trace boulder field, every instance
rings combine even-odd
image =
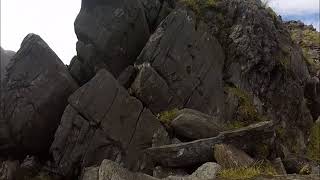
[[[267,179],[319,179],[320,167],[320,116],[319,33],[314,28],[297,21],[284,22],[273,10],[258,0],[82,0],[81,8],[74,24],[77,37],[76,54],[69,65],[65,65],[40,36],[33,34],[27,35],[16,53],[1,49],[0,158],[0,180],[49,180],[158,180]]]

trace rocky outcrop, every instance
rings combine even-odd
[[[213,137],[218,135],[218,134],[226,129],[223,125],[223,123],[218,118],[210,116],[195,110],[189,109],[183,109],[178,112],[179,115],[171,122],[171,127],[173,128],[174,132],[177,136],[185,138],[191,140]]]
[[[153,112],[159,113],[164,109],[170,109],[170,107],[180,108],[185,107],[195,109],[210,114],[218,114],[222,111],[223,101],[223,94],[222,71],[224,60],[224,53],[221,47],[215,38],[210,35],[206,26],[202,21],[198,22],[194,12],[181,9],[177,9],[170,14],[158,27],[155,32],[151,37],[139,56],[135,64],[149,63],[154,70],[141,72],[141,76],[149,77],[146,73],[153,73],[149,80],[140,83],[138,88],[133,88],[138,95],[138,98],[148,106],[157,104],[157,107],[152,108]],[[161,93],[159,99],[152,99],[149,97],[158,97],[159,90]],[[162,87],[156,91],[151,87]],[[144,87],[150,87],[145,90]]]
[[[320,85],[319,81],[320,75],[320,38],[320,33],[316,31],[316,29],[311,26],[304,25],[301,21],[290,21],[285,23],[290,31],[292,39],[302,48],[304,57],[310,73],[311,77],[307,82],[305,89],[305,95],[308,100],[308,106],[315,121],[320,115]]]
[[[262,109],[262,115],[266,115],[268,120],[274,120],[284,132],[285,136],[279,135],[277,141],[278,145],[286,148],[290,151],[303,152],[307,138],[309,129],[312,123],[312,118],[304,100],[304,86],[305,82],[310,76],[304,60],[303,53],[297,44],[292,41],[290,34],[280,18],[273,12],[271,8],[266,8],[260,1],[252,0],[245,1],[239,0],[223,0],[216,1],[210,5],[200,9],[200,15],[208,25],[210,33],[216,37],[224,49],[226,58],[224,65],[224,81],[229,86],[237,88],[242,90],[252,97],[256,97],[261,101]],[[301,144],[296,150],[295,147],[297,143]],[[304,139],[298,143],[298,139]],[[278,156],[282,153],[278,151]]]
[[[185,167],[195,165],[206,162],[213,161],[214,159],[214,150],[213,146],[216,144],[226,143],[227,144],[231,144],[244,151],[251,155],[257,156],[260,147],[265,145],[261,142],[267,142],[272,140],[274,136],[274,130],[272,122],[263,122],[255,124],[243,128],[231,131],[226,131],[221,133],[215,137],[204,139],[178,144],[167,145],[158,147],[155,147],[147,149],[147,152],[152,159],[156,162],[166,167]]]
[[[320,79],[320,38],[319,40],[320,33],[311,25],[306,25],[304,24],[300,21],[287,21],[289,22],[285,22],[285,23],[290,31],[292,39],[298,44],[299,44],[303,51],[303,54],[305,58],[311,76],[318,76]]]
[[[153,134],[163,128],[160,123],[156,118],[148,109],[143,107],[142,103],[134,97],[129,96],[128,92],[124,89],[110,73],[105,70],[100,70],[95,77],[70,96],[69,100],[69,104],[64,113],[59,127],[55,135],[55,139],[51,147],[51,151],[55,161],[58,166],[58,171],[63,175],[71,175],[77,169],[99,164],[104,159],[109,159],[120,163],[133,170],[140,170],[150,167],[145,167],[142,150],[152,146]]]
[[[115,1],[106,1],[108,0],[99,1],[83,0],[80,12],[75,22],[75,31],[79,40],[77,44],[77,60],[72,64],[71,69],[79,69],[73,74],[76,75],[80,74],[81,76],[75,78],[85,82],[89,79],[82,79],[83,76],[92,78],[96,72],[101,68],[105,68],[117,77],[128,65],[133,64],[133,63],[147,41],[149,36],[149,29],[143,7],[139,0],[135,0],[127,1],[123,0]]]
[[[4,156],[8,154],[23,156],[27,154],[47,154],[49,148],[53,139],[54,133],[59,124],[62,113],[67,104],[67,99],[69,95],[75,91],[78,87],[77,83],[71,77],[66,67],[58,57],[40,37],[34,34],[29,34],[23,41],[19,50],[12,59],[10,64],[7,69],[7,75],[4,81],[1,94],[0,125],[0,153]]]
[[[2,83],[3,78],[4,79],[6,72],[6,67],[9,63],[11,58],[14,56],[15,52],[11,51],[4,50],[1,46],[0,49],[1,58],[0,56],[1,62],[0,66],[1,70],[0,79]]]

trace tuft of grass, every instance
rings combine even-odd
[[[311,159],[320,162],[320,123],[315,123],[315,124],[311,129],[309,140],[309,142],[307,146],[307,156]]]
[[[171,121],[177,117],[178,115],[178,111],[180,111],[176,108],[174,108],[174,109],[162,112],[157,115],[157,116],[160,121],[161,122],[166,125],[170,125]]]
[[[277,173],[275,169],[270,164],[261,162],[259,162],[254,165],[247,167],[230,168],[226,169],[222,169],[222,170],[218,172],[218,177],[224,179],[238,180],[243,179],[250,179],[258,176],[265,175],[272,176],[277,175]]]
[[[194,11],[197,15],[200,15],[203,9],[210,8],[210,7],[214,7],[216,3],[219,0],[181,0],[181,2],[183,2],[188,7]]]

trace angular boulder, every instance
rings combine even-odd
[[[68,98],[78,87],[77,83],[73,80],[66,67],[56,54],[50,48],[38,35],[33,34],[29,34],[23,41],[19,50],[12,59],[10,64],[7,69],[7,76],[3,82],[0,115],[0,151],[2,155],[9,154],[23,156],[29,154],[46,154],[54,137],[54,133],[59,124],[63,111],[66,107]]]
[[[139,72],[131,86],[131,90],[135,95],[137,97],[145,104],[154,112],[160,112],[170,108],[170,105],[171,97],[173,97],[172,93],[171,93],[168,85],[164,79],[149,65],[151,64],[142,64],[139,68]]]
[[[99,164],[104,159],[109,159],[122,164],[132,170],[139,170],[147,168],[145,164],[147,160],[143,158],[142,150],[152,146],[154,132],[160,131],[163,127],[153,114],[148,109],[144,108],[141,102],[137,99],[131,96],[127,92],[110,73],[105,70],[100,70],[94,78],[83,86],[70,96],[69,100],[69,104],[62,117],[61,123],[55,135],[55,139],[51,147],[51,151],[58,168],[59,173],[67,176],[73,174],[75,169],[87,167]]]
[[[179,114],[170,124],[174,131],[177,136],[193,140],[207,138],[217,136],[218,134],[226,129],[223,125],[223,124],[218,118],[211,116],[205,114],[195,110],[189,109],[183,109],[178,112],[178,114]]]
[[[75,31],[78,38],[77,49],[77,56],[84,65],[84,72],[91,72],[96,73],[100,68],[105,68],[117,77],[126,67],[134,62],[147,41],[149,36],[149,30],[143,7],[142,6],[139,0],[132,0],[128,1],[124,0],[111,1],[107,0],[98,1],[86,0],[82,0],[81,9],[75,21]],[[94,76],[91,74],[87,74],[87,76]]]
[[[224,143],[231,144],[247,153],[252,156],[258,154],[259,148],[267,141],[273,141],[274,135],[274,126],[272,122],[261,122],[246,127],[234,130],[226,131],[221,133],[217,136],[212,138],[202,139],[184,143],[168,145],[158,147],[148,148],[146,151],[150,157],[156,163],[158,163],[165,167],[186,167],[215,160],[214,159],[214,145]]]
[[[159,103],[157,98],[151,99],[146,97],[157,97],[157,91],[153,91],[145,88],[145,92],[139,89],[135,89],[139,93],[139,99],[147,105],[158,103],[163,105],[152,110],[157,113],[168,107],[182,108],[185,107],[198,110],[205,113],[212,114],[218,114],[222,111],[223,103],[223,91],[222,72],[224,60],[224,53],[220,45],[216,39],[209,34],[206,25],[201,21],[197,22],[195,13],[184,9],[177,9],[168,15],[168,17],[159,25],[154,34],[150,37],[148,42],[142,51],[137,60],[136,64],[149,63],[157,74],[155,78],[159,80],[153,83],[155,87],[160,87],[166,84],[168,87],[161,87],[168,93],[165,95],[161,94]],[[141,82],[140,87],[148,87],[142,83],[149,83],[149,81]],[[165,104],[169,102],[169,106]]]

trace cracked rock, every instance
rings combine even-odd
[[[179,108],[186,107],[204,112],[210,114],[219,114],[223,105],[223,93],[222,72],[224,60],[224,53],[218,41],[207,32],[207,28],[203,22],[196,22],[196,17],[193,12],[182,9],[178,9],[169,14],[167,18],[159,25],[155,32],[151,37],[139,56],[136,64],[149,63],[152,68],[157,72],[159,81],[153,82],[155,87],[160,87],[166,83],[168,87],[167,93],[158,97],[157,91],[146,89],[134,89],[138,92],[143,92],[139,98],[147,104],[154,104],[158,103],[158,99],[148,97],[157,97],[161,99],[161,102],[169,102],[169,106]],[[146,87],[143,83],[149,84],[149,81],[141,82],[140,87]],[[162,107],[154,110],[162,111]]]
[[[148,161],[144,157],[142,150],[152,146],[152,139],[155,133],[162,129],[163,127],[150,110],[146,109],[139,100],[131,96],[127,92],[110,73],[105,70],[100,70],[94,78],[83,86],[70,96],[69,100],[69,104],[64,113],[59,127],[55,135],[55,139],[51,147],[51,151],[60,173],[67,176],[73,174],[74,169],[87,167],[99,164],[104,159],[109,159],[117,162],[132,170],[140,170],[147,169]]]
[[[38,35],[33,34],[29,34],[23,41],[19,50],[13,58],[7,69],[7,76],[2,84],[1,93],[0,126],[0,154],[5,155],[9,154],[16,156],[23,157],[28,154],[34,154],[41,155],[46,154],[53,140],[54,133],[59,124],[63,111],[67,104],[67,97],[71,94],[79,87],[69,73],[67,68],[54,52],[50,48]]]

